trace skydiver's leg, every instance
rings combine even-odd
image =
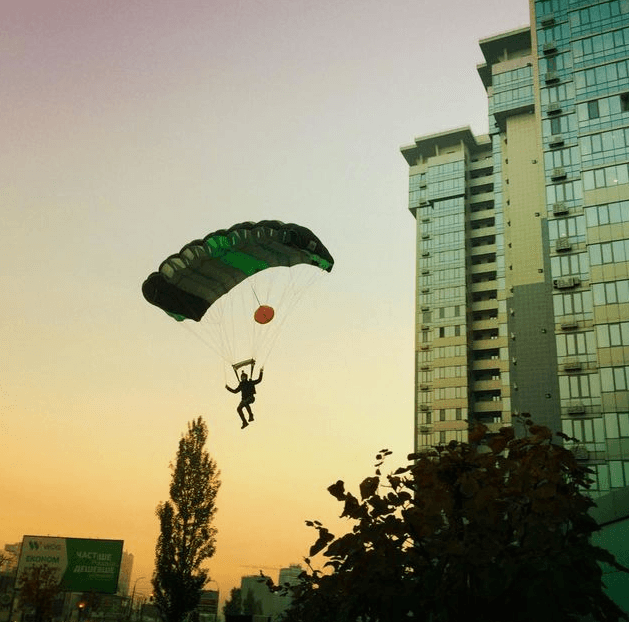
[[[242,422],[242,424],[241,429],[242,429],[248,426],[248,423],[245,417],[243,411],[244,406],[248,409],[248,405],[247,405],[242,402],[241,402],[237,408],[237,411]]]
[[[249,422],[253,421],[254,419],[252,411],[250,407],[250,403],[251,404],[255,401],[255,397],[251,396],[247,401],[245,405],[245,407],[249,415]]]

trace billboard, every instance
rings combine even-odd
[[[84,539],[41,536],[24,536],[18,564],[18,578],[23,571],[35,566],[46,565],[54,569],[57,573],[61,590],[72,592],[87,592],[116,593],[123,549],[123,540]]]

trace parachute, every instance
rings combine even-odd
[[[288,312],[300,297],[302,292],[320,275],[331,272],[334,261],[328,250],[311,230],[296,224],[286,224],[273,220],[238,223],[227,229],[221,229],[188,243],[177,253],[165,258],[157,271],[149,275],[142,285],[142,292],[148,302],[158,307],[179,322],[191,321],[205,328],[203,340],[236,369],[244,364],[264,363]]]

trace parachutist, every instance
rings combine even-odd
[[[225,388],[233,393],[241,392],[241,401],[237,408],[238,413],[242,422],[241,430],[248,426],[250,422],[254,421],[254,417],[250,405],[255,402],[255,394],[256,392],[255,385],[260,383],[263,377],[263,368],[261,368],[257,380],[249,379],[246,372],[241,372],[240,381],[236,388],[231,388],[226,383]],[[249,413],[248,422],[244,415],[244,409]]]

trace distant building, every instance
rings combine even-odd
[[[280,585],[296,585],[299,581],[299,576],[304,570],[302,566],[298,564],[290,564],[289,567],[280,569],[278,583]],[[290,594],[284,596],[277,594],[277,612],[280,614],[288,608],[292,602],[292,598]]]
[[[290,596],[282,596],[276,592],[271,592],[264,581],[264,577],[258,574],[246,576],[241,578],[241,596],[243,607],[245,607],[248,599],[255,601],[255,608],[252,613],[267,619],[274,620],[280,619],[281,615],[290,604],[291,600]],[[291,585],[297,584],[299,574],[304,570],[299,564],[292,564],[287,567],[279,569],[279,575],[278,584],[283,585],[287,583]]]
[[[274,616],[277,611],[277,597],[275,593],[271,593],[264,581],[265,578],[258,574],[245,576],[241,578],[241,596],[243,607],[246,606],[248,599],[253,599],[255,602],[255,609],[250,613],[269,616]]]
[[[200,622],[216,622],[218,614],[218,608],[219,594],[218,590],[203,590],[197,610]]]
[[[134,555],[124,550],[122,557],[119,576],[117,593],[122,596],[130,596],[130,589],[129,591],[134,559]]]
[[[283,585],[287,583],[290,585],[294,585],[298,582],[298,578],[301,572],[303,572],[303,567],[298,564],[291,564],[286,568],[281,568],[279,572],[279,579],[278,581],[279,585]]]

